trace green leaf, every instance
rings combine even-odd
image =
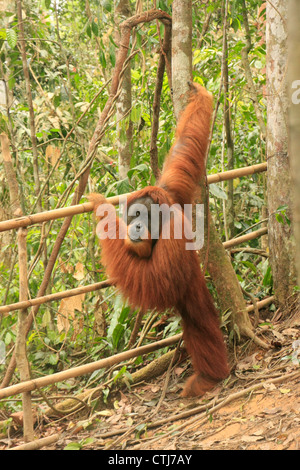
[[[287,208],[288,210],[288,206],[287,205],[283,205],[278,207],[276,212],[281,212],[286,210]]]
[[[257,273],[257,269],[256,267],[252,262],[248,261],[244,261],[243,264],[247,267],[251,269],[255,274]]]
[[[58,361],[58,355],[56,354],[50,354],[48,358],[47,363],[52,365],[56,365]]]
[[[272,277],[271,268],[272,267],[268,266],[266,273],[263,280],[263,285],[266,287],[271,285],[272,283]]]
[[[95,36],[98,36],[99,35],[99,31],[98,26],[93,20],[91,24],[92,31]]]
[[[4,339],[6,345],[9,345],[13,339],[13,338],[10,332],[8,332],[7,334],[6,332],[5,339],[5,341]]]
[[[6,352],[5,343],[3,341],[0,341],[0,365],[6,364],[5,363]]]
[[[115,383],[119,378],[121,378],[126,372],[126,368],[127,370],[126,366],[124,366],[118,371],[117,372],[113,379]]]
[[[109,0],[102,0],[102,5],[105,10],[109,12],[111,11],[112,7],[111,1]]]
[[[210,192],[216,197],[219,198],[226,200],[227,200],[227,195],[223,189],[219,186],[218,185],[213,183],[209,187]]]
[[[45,313],[43,314],[42,321],[42,327],[45,327],[49,325],[51,321],[51,314],[49,310],[47,309]]]
[[[100,63],[103,68],[106,68],[106,58],[104,53],[102,49],[100,49],[99,53],[99,57]]]
[[[15,83],[16,81],[14,77],[10,77],[8,81],[8,86],[11,91],[14,87],[15,85]]]
[[[72,450],[72,451],[76,450],[80,450],[82,449],[82,445],[80,443],[76,442],[71,442],[73,443],[69,443],[64,449],[65,450]]]
[[[116,185],[117,189],[117,193],[120,194],[124,194],[130,191],[130,186],[128,178],[125,178],[125,179],[118,181]]]
[[[133,168],[128,171],[128,177],[131,178],[134,172],[139,172],[148,171],[148,166],[145,164],[140,164]]]
[[[10,29],[6,31],[6,35],[7,41],[9,45],[13,50],[17,43],[17,34],[15,30],[14,29]]]
[[[115,65],[116,57],[115,52],[115,48],[111,42],[109,44],[109,52],[111,63],[114,68]]]
[[[276,219],[279,223],[284,224],[284,219],[282,215],[283,214],[276,214]]]
[[[113,332],[112,338],[113,342],[113,345],[117,348],[118,345],[120,340],[124,333],[125,328],[124,327],[123,325],[119,324],[117,324]]]
[[[135,123],[138,123],[140,119],[141,113],[141,107],[139,106],[135,106],[131,111],[130,116],[131,120]]]

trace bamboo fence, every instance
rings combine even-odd
[[[53,374],[19,383],[2,389],[0,389],[0,399],[7,398],[22,393],[28,392],[53,384],[72,378],[92,373],[93,372],[102,368],[106,368],[138,356],[144,355],[159,349],[175,344],[182,338],[182,334],[178,334],[171,337],[143,346],[133,349],[90,363],[72,368]],[[263,301],[258,301],[256,307],[260,309],[270,304],[274,301],[274,295],[262,300]],[[250,312],[254,310],[254,305],[249,305],[246,310]]]
[[[65,380],[76,377],[92,373],[93,372],[102,368],[107,368],[124,361],[141,355],[147,354],[161,348],[174,344],[180,340],[183,334],[179,334],[174,336],[146,345],[133,349],[87,364],[79,366],[60,372],[55,373],[47,376],[41,377],[23,382],[4,388],[0,390],[0,399],[21,393],[32,391],[39,388]]]
[[[89,212],[93,211],[93,204],[89,202],[72,206],[34,214],[5,221],[0,222],[0,232],[30,226],[36,224],[45,222],[56,219]],[[6,314],[12,311],[33,307],[48,302],[59,300],[77,295],[94,291],[111,286],[110,280],[100,282],[86,286],[81,286],[77,288],[66,291],[50,294],[32,299],[18,302],[0,307],[0,315]],[[244,176],[266,171],[267,169],[267,163],[263,163],[255,165],[225,172],[210,175],[206,178],[209,184],[217,182],[224,181]],[[254,239],[267,233],[267,228],[262,228],[247,234],[230,240],[223,243],[224,248],[229,249],[246,241]],[[107,198],[107,202],[116,205],[122,202],[129,194]]]
[[[18,384],[6,387],[0,390],[0,399],[21,393],[27,393],[35,389],[64,380],[91,373],[101,368],[108,367],[136,356],[149,353],[155,350],[178,342],[182,336],[181,334],[151,344],[134,349],[91,363],[54,374],[36,379],[24,381]],[[93,206],[90,202],[64,208],[43,212],[1,222],[0,223],[0,232],[13,229],[18,229],[60,218],[66,217],[93,211]],[[25,309],[39,305],[48,302],[62,299],[84,293],[95,291],[113,285],[107,280],[86,286],[81,286],[77,288],[43,296],[32,299],[22,300],[13,304],[2,306],[0,308],[0,314],[6,314],[12,311]],[[266,171],[268,165],[265,163],[213,175],[209,175],[207,179],[209,184]],[[267,233],[266,227],[223,243],[224,247],[227,249],[242,243],[248,240],[256,238]],[[125,195],[108,198],[107,201],[115,205],[119,204],[128,195]],[[258,309],[272,302],[275,297],[270,297],[255,304]],[[249,312],[254,309],[253,304],[246,308]]]

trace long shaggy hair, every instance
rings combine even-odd
[[[199,265],[199,261],[196,251],[186,249],[186,243],[190,241],[185,235],[179,239],[174,237],[174,218],[170,219],[170,236],[167,240],[161,234],[155,242],[150,239],[133,242],[127,235],[127,226],[124,220],[116,218],[114,224],[112,218],[116,216],[114,209],[108,211],[108,215],[99,217],[98,231],[102,248],[102,261],[111,280],[129,301],[132,306],[139,307],[145,311],[149,309],[156,309],[160,311],[173,307],[181,314],[183,326],[183,336],[186,348],[191,357],[195,373],[187,382],[183,391],[182,396],[196,396],[204,393],[229,374],[225,346],[219,326],[219,318]],[[182,114],[177,127],[175,141],[166,160],[162,174],[157,186],[147,187],[130,195],[127,201],[127,207],[149,198],[156,204],[171,206],[176,204],[183,209],[185,204],[191,204],[194,199],[198,183],[205,173],[205,162],[212,111],[212,96],[202,87],[196,84],[192,84],[189,104]],[[93,194],[88,197],[93,202],[96,215],[100,206],[107,202],[100,194]],[[182,210],[180,217],[183,225],[189,223]]]

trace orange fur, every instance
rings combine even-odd
[[[149,244],[149,240],[141,240],[137,245],[126,238],[127,228],[123,220],[117,218],[117,233],[115,239],[108,238],[101,240],[102,250],[102,261],[110,278],[132,305],[144,310],[153,309],[163,311],[174,306],[180,313],[183,323],[183,335],[188,352],[191,356],[195,373],[188,381],[183,392],[183,396],[192,396],[201,395],[211,388],[219,381],[227,377],[229,373],[224,342],[219,326],[218,315],[202,274],[196,252],[186,250],[187,238],[175,239],[172,230],[175,220],[171,221],[171,239],[165,239],[161,236],[153,246]],[[187,204],[193,201],[198,182],[205,172],[204,163],[207,148],[212,110],[212,97],[207,91],[198,85],[193,85],[194,89],[189,103],[181,117],[177,129],[175,142],[165,163],[163,173],[158,186],[147,187],[131,195],[128,199],[128,205],[141,198],[151,197],[154,204],[166,204],[170,206],[175,203]],[[94,204],[95,211],[104,201],[102,196],[93,193],[89,198]],[[111,220],[114,214],[110,211],[108,219],[99,222],[104,224]],[[184,214],[182,214],[182,223],[186,222]]]
[[[189,104],[182,113],[176,130],[175,141],[165,162],[162,176],[159,183],[173,198],[177,202],[181,204],[191,204],[194,199],[196,189],[201,177],[205,174],[205,159],[210,129],[212,109],[212,96],[209,92],[199,85],[193,84],[194,89],[192,91]]]
[[[128,230],[127,232],[127,237],[125,240],[125,244],[128,248],[130,250],[135,253],[135,254],[141,258],[148,258],[151,256],[152,250],[152,241],[149,233],[147,230],[148,238],[144,238],[143,240],[138,243],[133,243],[130,239],[128,235]]]

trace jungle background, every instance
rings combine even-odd
[[[260,448],[298,448],[300,436],[299,395],[299,307],[297,274],[297,242],[293,236],[293,180],[288,159],[288,112],[290,75],[287,70],[288,44],[288,1],[170,1],[52,0],[13,2],[2,0],[0,34],[0,122],[2,158],[0,162],[0,221],[85,202],[85,193],[98,192],[108,197],[124,194],[155,183],[173,141],[180,98],[175,47],[166,49],[167,27],[160,19],[138,23],[132,31],[129,50],[130,59],[111,106],[99,131],[98,125],[112,96],[120,46],[120,25],[124,20],[157,8],[172,17],[172,29],[189,27],[191,32],[191,52],[185,52],[193,79],[207,88],[215,97],[214,123],[207,163],[208,175],[268,162],[268,171],[209,185],[209,207],[213,222],[209,240],[206,279],[217,304],[232,366],[232,373],[227,382],[200,400],[180,399],[179,393],[191,367],[182,347],[170,356],[168,347],[117,365],[39,389],[31,394],[35,437],[58,435],[54,448],[143,448],[147,449]],[[180,318],[169,312],[159,316],[154,311],[140,317],[113,288],[108,288],[40,305],[35,312],[33,325],[26,339],[26,351],[31,377],[42,377],[111,356],[123,351],[180,333]],[[29,299],[105,280],[92,213],[72,217],[64,235],[60,219],[28,227],[26,255]],[[0,234],[0,305],[10,305],[20,300],[20,267],[17,231],[7,231]],[[0,315],[0,376],[3,388],[23,380],[19,364],[8,374],[16,346],[20,313],[14,311]],[[23,406],[21,394],[0,401],[0,448],[7,448],[22,444]],[[262,236],[226,250],[226,259],[233,271],[218,272],[214,239],[224,242],[258,229],[268,227]],[[159,373],[152,371],[133,380],[134,375],[152,363],[159,364]],[[257,302],[270,298],[263,309],[258,310]],[[59,250],[52,265],[54,247],[59,244]]]

